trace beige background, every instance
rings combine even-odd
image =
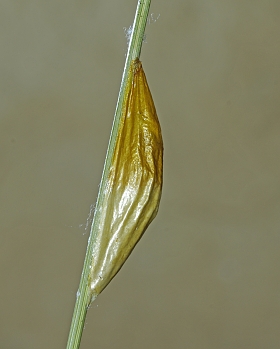
[[[81,348],[124,349],[184,348],[191,349],[280,349],[280,214],[280,122],[279,117],[280,68],[280,0],[254,1],[245,0],[179,1],[165,1],[153,0],[151,8],[152,17],[146,31],[147,38],[142,50],[142,60],[162,125],[165,145],[164,190],[159,214],[119,274],[93,304],[89,312]],[[65,347],[88,236],[85,228],[90,205],[95,202],[110,131],[125,58],[126,40],[123,28],[132,24],[137,1],[120,0],[116,1],[2,0],[0,4],[0,188],[1,278],[0,347],[4,349],[53,349]]]

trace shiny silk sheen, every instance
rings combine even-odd
[[[153,101],[140,60],[136,59],[131,63],[119,129],[108,179],[105,188],[105,194],[100,212],[100,222],[98,231],[96,236],[90,275],[90,286],[92,299],[96,297],[108,284],[120,269],[147,228],[157,213],[161,195],[163,167],[163,144],[160,126]]]

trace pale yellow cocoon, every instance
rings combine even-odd
[[[113,159],[108,178],[105,185],[104,197],[99,213],[99,225],[95,240],[90,273],[90,287],[91,297],[95,298],[107,285],[117,273],[157,213],[161,195],[163,167],[163,144],[160,126],[153,101],[140,60],[136,59],[131,63],[127,85],[124,98],[124,104],[114,151]]]

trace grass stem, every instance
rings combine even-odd
[[[104,187],[108,176],[112,161],[117,136],[127,83],[129,68],[132,60],[140,57],[140,55],[143,39],[151,0],[138,0],[138,3],[127,52],[124,70],[121,83],[114,119],[110,138],[103,171],[98,195],[95,212],[92,224],[83,268],[79,286],[76,297],[76,301],[73,314],[67,345],[66,349],[79,349],[84,326],[84,324],[88,307],[93,300],[91,297],[89,277],[90,271],[90,266],[92,262],[92,253],[94,246],[96,233],[98,229],[100,217],[100,208],[102,205],[104,198]]]

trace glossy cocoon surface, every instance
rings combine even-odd
[[[100,218],[99,228],[96,236],[90,278],[91,294],[94,299],[107,285],[119,270],[148,226],[157,214],[162,188],[162,176],[163,144],[160,126],[153,101],[140,60],[136,59],[131,63],[121,118],[113,156],[113,160],[105,187],[104,199],[99,212]]]

